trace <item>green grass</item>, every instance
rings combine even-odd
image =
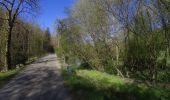
[[[139,84],[131,82],[129,79],[123,79],[119,77],[105,73],[92,70],[77,70],[73,73],[69,73],[65,71],[63,71],[63,76],[66,82],[66,86],[67,84],[76,94],[77,95],[83,99],[81,100],[169,100],[170,96],[170,90],[154,86],[148,86],[144,84]]]
[[[20,72],[23,68],[24,67],[20,67],[20,68],[15,69],[7,71],[8,72],[0,72],[0,87],[1,87],[5,84],[13,77]]]
[[[6,72],[0,72],[0,88],[7,83],[10,79],[16,75],[23,69],[25,65],[21,64],[17,64],[19,65],[16,65],[16,68],[8,71]],[[38,59],[38,57],[32,57],[28,59],[25,63],[27,65],[32,63]]]

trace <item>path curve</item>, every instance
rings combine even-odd
[[[0,100],[71,100],[71,96],[69,92],[64,86],[64,82],[60,74],[60,68],[61,66],[57,60],[57,58],[55,54],[51,54],[40,59],[39,60],[32,64],[27,66],[27,68],[23,70],[20,74],[15,77],[5,86],[1,89],[0,90]]]

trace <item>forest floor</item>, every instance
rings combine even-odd
[[[13,78],[12,78],[10,82],[0,89],[0,100],[73,100],[70,98],[72,98],[71,94],[69,90],[65,88],[63,78],[62,80],[61,74],[61,70],[60,72],[61,66],[55,54],[51,54],[51,55],[46,56],[38,60],[32,64],[28,65],[23,71]]]

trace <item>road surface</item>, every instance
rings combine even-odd
[[[22,72],[15,77],[5,86],[1,89],[0,90],[0,100],[72,100],[71,97],[72,99],[70,92],[63,86],[64,82],[60,74],[60,64],[57,60],[57,58],[55,54],[51,54],[40,59],[32,64],[27,66]]]

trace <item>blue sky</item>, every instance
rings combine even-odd
[[[54,32],[55,28],[54,30],[54,23],[57,18],[60,19],[64,18],[65,16],[66,18],[65,8],[70,7],[71,7],[72,3],[73,5],[73,0],[40,0],[41,4],[40,3],[41,9],[40,14],[37,18],[37,21],[39,25],[43,28],[45,28],[49,27],[52,32]]]

